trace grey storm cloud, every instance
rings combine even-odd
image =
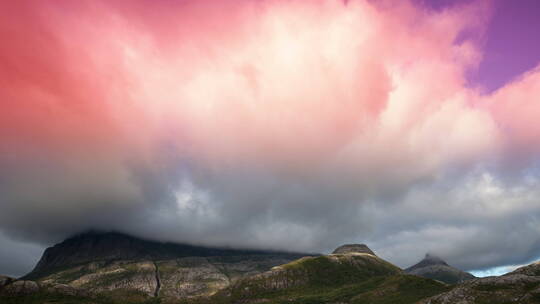
[[[16,241],[2,237],[3,272],[22,274],[22,269],[29,270],[27,261],[35,261],[40,248],[87,229],[119,230],[147,238],[217,246],[231,246],[319,252],[328,252],[341,244],[351,242],[366,242],[381,256],[403,267],[413,264],[427,252],[438,254],[457,267],[470,270],[527,262],[536,258],[540,249],[539,231],[540,211],[540,181],[534,173],[509,181],[499,177],[496,171],[477,169],[451,176],[443,176],[410,184],[406,189],[388,189],[391,193],[365,195],[366,189],[330,182],[326,179],[282,176],[248,170],[208,171],[193,167],[177,166],[183,174],[160,176],[138,168],[133,171],[132,184],[124,189],[97,185],[95,190],[85,183],[80,184],[68,179],[44,178],[32,171],[41,186],[30,186],[21,194],[17,188],[6,187],[0,190],[12,200],[4,200],[0,217],[3,232],[36,245],[18,246]],[[28,175],[15,183],[23,185],[32,180]],[[131,188],[135,188],[137,195],[131,196]],[[63,189],[48,193],[57,186]],[[59,176],[50,172],[49,176]],[[105,184],[111,181],[102,179]]]
[[[3,275],[17,277],[25,274],[31,271],[37,262],[45,247],[39,245],[9,238],[3,234],[0,234],[0,269]]]

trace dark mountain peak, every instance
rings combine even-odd
[[[450,267],[444,260],[437,256],[430,253],[426,253],[425,257],[422,260],[416,264],[406,269],[408,272],[426,267],[433,266],[446,266]]]
[[[365,253],[370,254],[376,256],[375,254],[367,245],[363,244],[346,244],[341,246],[334,250],[332,254],[348,254],[361,253]]]
[[[31,273],[24,277],[28,279],[34,279],[66,267],[84,264],[89,262],[100,261],[130,260],[134,261],[149,260],[165,260],[186,257],[236,256],[249,255],[300,255],[300,254],[272,251],[216,248],[174,243],[146,240],[118,232],[102,232],[93,230],[75,235],[53,246],[46,249],[37,265]]]
[[[418,263],[404,270],[407,273],[412,274],[424,277],[438,280],[446,283],[453,284],[476,278],[471,274],[463,271],[459,269],[453,267],[446,263],[444,260],[437,256],[429,253],[427,253],[424,258]]]

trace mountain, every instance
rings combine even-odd
[[[406,273],[423,277],[438,280],[450,284],[455,284],[476,278],[471,274],[463,271],[448,265],[445,261],[438,257],[430,254],[426,254],[424,259],[418,263],[404,270]]]
[[[445,291],[449,289],[445,284],[436,281],[406,274],[398,267],[378,257],[365,245],[350,244],[342,246],[329,255],[313,257],[305,257],[287,264],[275,267],[269,271],[240,280],[226,289],[219,292],[203,303],[221,303],[225,304],[240,303],[369,303],[373,304],[382,303],[414,303],[422,299]]]
[[[188,257],[227,257],[251,255],[266,256],[289,256],[296,259],[300,254],[269,251],[228,249],[197,246],[166,242],[161,242],[145,240],[121,233],[115,232],[100,232],[90,231],[69,238],[60,243],[46,249],[40,260],[34,269],[23,278],[28,279],[35,279],[67,267],[80,265],[91,262],[104,261],[116,261],[127,260],[131,261],[166,260]]]
[[[96,232],[88,232],[68,239],[47,249],[33,271],[22,278],[24,280],[34,280],[41,286],[65,285],[70,287],[87,291],[94,294],[103,293],[116,293],[127,290],[146,296],[155,297],[160,296],[177,299],[210,295],[243,277],[263,272],[275,266],[287,263],[309,254],[269,251],[214,248],[172,243],[165,243],[140,239],[126,234],[111,232],[106,233]]]

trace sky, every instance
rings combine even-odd
[[[540,82],[540,37],[535,33],[540,26],[540,6],[536,0],[508,1],[389,0],[311,1],[260,0],[210,1],[99,1],[0,1],[0,183],[0,273],[18,276],[30,271],[45,248],[83,230],[115,230],[150,239],[208,245],[327,253],[343,243],[365,243],[382,257],[401,267],[411,266],[428,252],[440,256],[452,265],[482,275],[496,274],[540,258]]]

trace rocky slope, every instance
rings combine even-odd
[[[426,254],[425,258],[418,263],[404,270],[406,273],[432,279],[438,280],[450,284],[454,284],[459,283],[476,278],[471,274],[453,267],[449,265],[443,260],[438,257],[428,254]]]
[[[47,249],[34,270],[23,278],[26,280],[31,279],[43,286],[54,286],[60,284],[88,291],[93,294],[123,290],[131,290],[153,297],[176,298],[176,299],[210,295],[243,277],[263,272],[275,266],[287,263],[305,255],[291,253],[248,250],[238,250],[201,247],[181,244],[163,243],[143,240],[120,233],[102,233],[92,232],[76,236]]]
[[[461,304],[484,303],[499,304],[514,303],[527,304],[540,303],[540,263],[539,262],[523,267],[502,276],[481,278],[468,281],[458,285],[451,290],[423,301],[422,304],[452,304],[457,303]]]
[[[80,296],[88,296],[88,291],[63,284],[38,284],[37,282],[28,280],[17,280],[17,279],[5,276],[0,276],[0,300],[12,297],[22,297],[28,295],[34,295],[39,292],[59,295]],[[0,303],[4,303],[1,300]]]

